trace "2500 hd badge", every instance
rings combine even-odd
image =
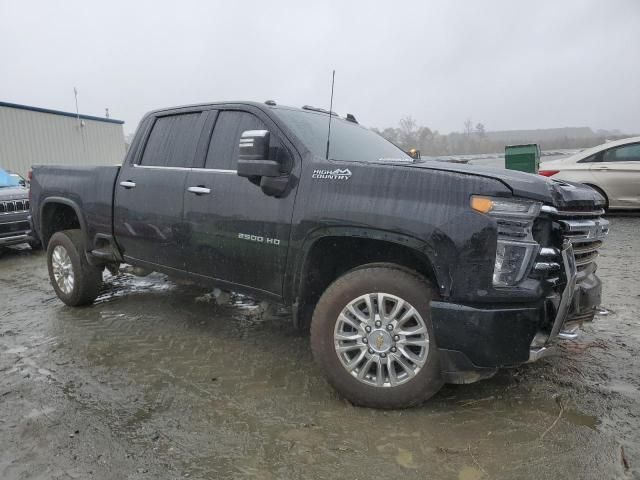
[[[272,238],[249,234],[239,233],[238,236],[239,239],[247,240],[255,242],[262,243],[277,245],[280,245],[280,240]]]

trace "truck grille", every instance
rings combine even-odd
[[[17,234],[22,234],[31,229],[28,221],[21,221],[19,222],[0,223],[0,240],[4,237],[10,237]]]
[[[8,200],[0,201],[0,214],[12,213],[23,212],[28,211],[30,206],[28,199],[20,199],[18,200]]]
[[[574,208],[570,210],[556,209],[552,207],[546,207],[546,212],[551,213],[561,228],[563,242],[568,242],[572,244],[575,258],[576,267],[579,272],[589,268],[595,261],[598,255],[598,249],[603,245],[603,240],[609,232],[609,221],[601,217],[605,211],[601,209],[594,210],[592,207]]]

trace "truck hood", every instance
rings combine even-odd
[[[15,187],[4,187],[0,188],[0,201],[21,199],[28,198],[28,191],[26,188],[19,186]]]
[[[509,188],[514,196],[532,199],[561,208],[586,207],[596,205],[605,206],[605,200],[599,193],[587,186],[577,183],[556,180],[538,175],[498,168],[475,165],[461,164],[433,161],[420,161],[418,162],[404,165],[413,168],[446,171],[470,175],[481,176],[499,181]]]

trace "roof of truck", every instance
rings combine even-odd
[[[153,114],[168,111],[184,109],[195,109],[205,107],[210,107],[222,105],[242,105],[253,106],[262,109],[268,108],[271,109],[284,109],[295,110],[312,113],[329,114],[327,110],[306,105],[302,107],[298,107],[286,105],[281,105],[272,100],[268,100],[264,102],[248,101],[239,101],[225,101],[207,102],[167,107],[153,110],[148,114]],[[331,112],[334,117],[344,119],[335,112]]]

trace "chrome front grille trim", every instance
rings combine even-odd
[[[551,215],[561,228],[562,241],[572,245],[576,268],[580,273],[588,269],[595,261],[598,255],[598,249],[603,245],[603,241],[609,231],[609,221],[600,216],[605,213],[603,209],[590,210],[560,210],[555,207],[546,205],[542,207],[541,211]],[[551,257],[551,249],[544,248],[546,255],[539,255],[543,257]],[[546,258],[540,261],[548,261]]]
[[[11,214],[24,212],[28,212],[30,207],[28,199],[18,199],[16,200],[6,200],[0,201],[0,214]]]
[[[537,271],[549,272],[558,271],[560,270],[560,264],[556,262],[536,262],[534,265],[534,270]]]
[[[591,242],[587,243],[583,242],[574,242],[574,254],[578,255],[596,252],[603,244],[602,240],[598,240]]]
[[[595,260],[598,256],[598,252],[596,251],[589,254],[583,255],[581,256],[575,255],[575,263],[577,267],[580,267],[585,266],[595,261]]]
[[[572,245],[575,258],[576,267],[580,270],[582,270],[594,262],[598,256],[598,249],[603,245],[603,240],[609,232],[609,224],[608,220],[601,218],[593,219],[570,219],[572,220],[561,219],[557,220],[563,229],[563,239]]]
[[[577,266],[575,263],[573,248],[570,243],[565,243],[561,255],[566,281],[566,285],[561,295],[560,303],[558,307],[549,337],[549,340],[553,340],[558,334],[565,320],[575,293],[575,289],[577,280]]]
[[[541,208],[541,212],[553,215],[554,216],[562,218],[585,217],[599,217],[605,214],[604,209],[590,210],[559,210],[555,207],[547,205],[543,205]]]
[[[596,218],[598,219],[586,220],[570,220],[560,219],[559,222],[569,234],[565,235],[572,240],[595,240],[604,238],[608,234],[609,228],[609,221],[602,218]]]

